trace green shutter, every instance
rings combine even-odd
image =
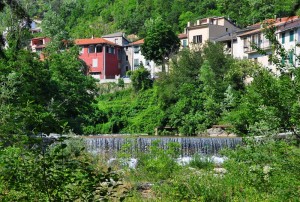
[[[294,41],[294,31],[292,31],[294,30],[290,31],[289,35],[290,33],[290,42],[293,41]]]
[[[293,64],[293,58],[294,54],[293,51],[290,51],[289,54],[289,63],[292,64]]]
[[[187,47],[187,40],[185,38],[183,41],[183,47]]]
[[[282,44],[286,43],[285,42],[285,33],[280,34],[282,35]]]

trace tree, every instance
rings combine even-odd
[[[25,11],[23,7],[20,5],[18,1],[14,0],[0,0],[0,13],[1,15],[4,10],[9,8],[10,10],[9,15],[10,13],[10,22],[8,26],[10,27],[9,31],[11,41],[15,41],[13,45],[17,48],[20,48],[17,46],[20,46],[21,42],[21,37],[23,37],[19,35],[24,33],[24,28],[28,28],[31,22],[29,16]],[[4,57],[3,49],[2,49],[5,44],[5,42],[2,34],[0,31],[0,57]]]
[[[57,119],[62,123],[68,123],[68,125],[73,131],[77,133],[81,133],[81,128],[88,118],[88,114],[93,112],[92,104],[97,93],[97,89],[95,79],[89,76],[85,76],[82,70],[82,64],[78,57],[78,50],[75,46],[67,51],[57,52],[55,51],[49,54],[49,56],[46,60],[46,65],[49,69],[51,75],[51,79],[50,81],[52,86],[51,93],[52,93],[51,102],[49,102],[48,109],[55,113]]]
[[[165,23],[161,17],[157,17],[159,18],[147,20],[145,24],[146,28],[146,36],[144,40],[144,44],[142,46],[142,53],[145,57],[148,60],[152,60],[156,63],[162,65],[162,72],[165,72],[165,65],[168,60],[172,54],[176,53],[178,50],[180,45],[180,41],[176,35],[172,30],[170,26]]]
[[[148,89],[152,87],[152,80],[150,78],[150,72],[147,70],[141,65],[138,69],[132,72],[131,72],[130,76],[132,83],[133,88],[135,92],[139,92],[139,91]]]

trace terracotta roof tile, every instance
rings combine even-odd
[[[144,39],[141,39],[139,40],[129,44],[130,45],[140,45],[144,43]]]
[[[178,35],[179,40],[180,39],[184,39],[187,38],[187,34],[182,33]]]
[[[298,16],[290,16],[292,17],[277,18],[275,22],[275,19],[268,19],[263,21],[263,23],[273,23],[273,26],[277,27],[293,21],[298,19]],[[245,36],[261,32],[264,28],[260,28],[247,32],[243,33],[237,36]],[[258,23],[255,24],[251,26],[250,27],[260,24]]]
[[[107,40],[106,40],[102,38],[89,38],[87,39],[76,39],[75,42],[76,45],[82,45],[97,44],[108,44],[117,46],[116,45],[116,44]]]

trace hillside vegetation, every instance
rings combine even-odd
[[[24,7],[31,17],[45,20],[43,27],[46,35],[50,37],[54,34],[60,33],[65,35],[68,38],[81,38],[95,36],[112,33],[118,31],[123,31],[129,34],[137,34],[141,37],[145,36],[144,23],[147,19],[161,17],[165,20],[167,24],[171,25],[174,31],[178,33],[182,32],[188,21],[192,21],[201,18],[213,16],[224,16],[229,18],[239,26],[244,27],[251,24],[259,22],[267,18],[282,17],[293,15],[295,14],[294,6],[297,0],[269,0],[265,1],[257,0],[142,0],[67,0],[33,0],[18,0]],[[2,29],[7,26],[5,19],[10,18],[7,12],[0,17]]]
[[[133,90],[122,91],[101,95],[98,99],[98,104],[93,106],[96,112],[93,124],[83,130],[88,134],[115,133],[143,133],[154,134],[154,127],[170,127],[178,129],[178,133],[185,135],[194,135],[201,134],[211,127],[216,124],[231,125],[230,130],[240,135],[268,135],[288,131],[296,131],[299,125],[299,86],[300,70],[297,68],[288,73],[277,76],[257,64],[247,60],[237,60],[223,53],[223,47],[219,44],[208,43],[203,48],[196,51],[183,50],[169,63],[171,71],[167,74],[163,73],[154,81],[153,85],[141,85],[149,79],[143,72],[147,71],[142,67],[137,71],[131,72]],[[246,83],[245,79],[250,77],[254,78],[251,83]],[[141,86],[147,86],[147,88],[136,87]],[[290,73],[295,75],[291,78]]]
[[[230,124],[235,133],[246,136],[255,135],[272,135],[282,131],[293,131],[297,136],[300,126],[300,68],[289,69],[285,64],[281,64],[282,75],[277,76],[256,64],[246,60],[236,60],[223,53],[223,47],[219,44],[206,44],[203,48],[193,51],[183,50],[169,62],[170,72],[161,74],[155,81],[149,80],[149,73],[141,66],[137,71],[131,72],[132,88],[125,89],[125,84],[120,81],[116,89],[111,89],[110,85],[98,89],[96,81],[91,77],[84,75],[85,67],[78,59],[78,50],[75,46],[62,51],[55,43],[46,49],[47,56],[44,61],[37,60],[38,55],[23,48],[24,44],[31,35],[21,24],[26,22],[28,12],[31,16],[44,17],[43,27],[46,34],[59,44],[67,37],[84,37],[92,34],[96,36],[118,30],[124,30],[128,33],[143,34],[143,22],[148,18],[160,15],[179,33],[187,20],[210,15],[228,15],[242,25],[274,15],[289,15],[293,1],[287,1],[187,1],[147,0],[143,1],[75,0],[62,1],[24,0],[20,1],[0,0],[0,18],[2,29],[10,24],[7,38],[9,47],[4,49],[4,42],[0,40],[0,201],[194,201],[299,201],[300,189],[300,160],[299,139],[294,139],[281,141],[267,138],[260,141],[245,138],[244,144],[233,150],[221,152],[229,159],[222,165],[217,165],[218,170],[223,166],[221,173],[216,171],[213,164],[202,156],[194,157],[192,162],[184,167],[176,163],[178,156],[178,144],[170,144],[166,150],[159,149],[157,142],[149,147],[149,152],[136,154],[139,159],[136,169],[129,169],[124,163],[132,157],[126,144],[119,154],[121,164],[116,166],[116,172],[106,164],[107,160],[102,156],[87,152],[85,142],[77,138],[71,139],[64,135],[55,140],[45,137],[50,133],[70,134],[123,133],[152,133],[155,126],[170,126],[178,129],[182,135],[197,135],[213,124]],[[137,190],[145,183],[151,185],[150,195],[146,198]],[[247,84],[243,81],[249,77],[253,77],[253,81]],[[22,2],[23,8],[16,3]]]

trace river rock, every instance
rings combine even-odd
[[[211,129],[207,129],[207,132],[208,136],[213,137],[224,137],[222,136],[227,137],[228,135],[228,133],[224,130],[220,128],[209,128]]]
[[[229,137],[237,137],[237,135],[233,133],[229,133],[228,136]]]

